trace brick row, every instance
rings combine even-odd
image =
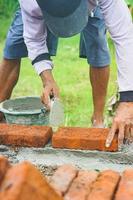
[[[52,146],[55,148],[62,148],[73,149],[90,150],[109,151],[117,151],[118,149],[118,141],[117,134],[115,137],[113,141],[111,146],[108,148],[105,147],[105,144],[107,136],[109,132],[109,129],[88,128],[71,128],[67,127],[69,128],[60,128],[57,132],[57,133],[53,135],[52,140]]]
[[[52,139],[52,146],[55,148],[63,148],[74,149],[89,150],[110,151],[117,151],[118,149],[118,136],[116,135],[113,141],[111,146],[108,148],[105,147],[105,143],[107,136],[109,132],[109,129],[86,128],[72,128],[68,127],[64,128],[59,128],[57,132],[53,135],[52,132],[52,128],[44,126],[32,126],[16,125],[0,124],[0,144],[16,146],[21,147],[43,147],[48,143],[49,139],[53,138]]]
[[[111,170],[107,170],[99,173],[95,171],[78,170],[74,167],[70,165],[66,165],[59,167],[52,177],[50,182],[31,164],[29,162],[25,162],[12,166],[9,163],[7,159],[0,155],[0,200],[45,200],[43,199],[52,200],[112,200],[133,200],[133,169],[128,169],[124,171],[122,175],[117,172]]]

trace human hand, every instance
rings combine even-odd
[[[119,149],[124,142],[124,139],[126,139],[129,143],[133,141],[133,102],[121,102],[118,107],[116,113],[115,117],[114,117],[112,126],[106,141],[106,147],[109,147],[111,144],[116,133],[117,131],[118,135],[118,143]]]
[[[41,99],[42,101],[45,105],[48,110],[50,110],[50,97],[55,97],[59,98],[59,89],[56,83],[57,82],[54,82],[48,81],[45,86],[42,93]]]
[[[50,111],[50,99],[51,95],[53,97],[59,98],[59,89],[54,79],[51,71],[48,70],[44,72],[41,75],[41,76],[44,87],[41,98],[42,101],[45,105],[48,111],[49,109]]]

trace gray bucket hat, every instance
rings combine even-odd
[[[45,22],[51,32],[58,37],[70,37],[81,32],[87,24],[88,20],[88,0],[37,0],[37,2],[41,9],[43,13],[45,20]]]

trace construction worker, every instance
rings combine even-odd
[[[109,67],[110,61],[109,50],[107,45],[106,36],[106,30],[104,20],[99,7],[97,6],[93,12],[89,14],[88,24],[84,29],[81,35],[80,50],[80,57],[88,58],[87,59],[90,66],[90,77],[92,88],[93,97],[94,111],[92,115],[92,126],[101,128],[104,127],[104,119],[103,115],[104,111],[106,95],[109,76]],[[18,9],[13,20],[12,24],[10,28],[7,36],[6,43],[4,51],[4,58],[0,66],[1,73],[0,74],[0,84],[1,88],[0,101],[2,101],[10,97],[15,84],[16,84],[19,76],[20,65],[21,63],[21,58],[28,56],[28,52],[26,46],[24,42],[23,33],[23,24],[22,20],[21,9]],[[58,42],[58,38],[53,35],[48,29],[47,32],[47,42],[48,50],[51,57],[56,55],[57,46]],[[88,34],[88,29],[90,29],[93,31]],[[3,88],[3,82],[5,83]]]

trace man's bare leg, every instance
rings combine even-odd
[[[3,59],[3,60],[0,65],[0,102],[5,101],[3,100],[9,99],[12,93],[13,89],[17,82],[19,77],[20,67],[21,60],[18,59],[14,60]],[[0,120],[1,120],[3,116],[1,112],[0,115]]]
[[[92,88],[92,92],[93,100],[94,109],[92,117],[92,121],[93,127],[99,127],[99,128],[104,126],[104,111],[106,99],[108,83],[109,79],[110,69],[108,66],[106,66],[101,68],[97,67],[90,67],[90,80]]]

